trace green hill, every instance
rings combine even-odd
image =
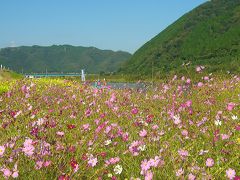
[[[190,70],[191,72],[198,65],[203,65],[207,67],[206,72],[216,72],[228,71],[240,73],[240,0],[212,0],[201,5],[183,16],[155,37],[140,48],[125,64],[119,71],[123,73],[143,75],[149,76],[152,72],[156,75],[162,76],[168,74],[176,74],[174,73],[182,74],[186,73],[186,69],[181,64],[191,61]]]
[[[125,52],[119,51],[115,52],[110,50],[102,50],[92,47],[78,47],[67,45],[54,45],[49,47],[35,46],[27,47],[29,46],[14,47],[4,48],[0,50],[0,63],[9,68],[17,72],[22,72],[22,69],[25,73],[38,72],[46,72],[46,68],[48,72],[80,72],[81,69],[85,69],[88,73],[111,72],[115,71],[121,66],[123,62],[130,58],[131,54]]]

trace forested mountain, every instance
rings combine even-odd
[[[121,73],[144,75],[149,75],[153,72],[156,75],[160,75],[180,73],[186,73],[186,69],[181,64],[186,63],[191,62],[189,69],[192,70],[198,65],[202,65],[206,66],[206,72],[213,72],[217,71],[222,72],[230,71],[240,73],[240,0],[211,0],[199,6],[183,16],[151,40],[142,46],[125,64],[120,70]]]
[[[101,50],[94,47],[84,47],[78,46],[78,47],[67,45],[54,45],[49,47],[37,46],[28,46],[14,47],[4,48],[0,50],[0,63],[14,71],[18,72],[22,72],[22,69],[25,73],[38,72],[46,72],[46,68],[48,72],[79,72],[84,68],[88,73],[111,72],[116,71],[122,64],[125,61],[131,57],[131,54],[126,52],[120,51],[115,52],[110,50]]]

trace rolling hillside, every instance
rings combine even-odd
[[[8,48],[4,48],[0,50],[0,63],[9,68],[17,72],[22,72],[22,69],[25,73],[38,72],[46,72],[46,68],[48,72],[80,72],[81,69],[85,69],[88,73],[111,72],[115,71],[121,66],[123,62],[130,58],[131,54],[125,52],[119,51],[115,52],[110,50],[102,50],[92,47],[78,47],[67,45],[54,45],[49,47],[35,46],[27,47],[27,46]]]
[[[125,64],[120,70],[121,73],[144,75],[150,76],[152,72],[156,75],[163,76],[167,74],[173,74],[177,73],[182,74],[186,73],[186,69],[181,64],[191,62],[189,70],[192,72],[197,65],[203,65],[207,67],[206,72],[224,72],[229,71],[237,73],[240,73],[240,0],[212,0],[201,5],[183,16],[151,40],[142,46]]]

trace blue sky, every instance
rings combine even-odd
[[[132,53],[184,14],[192,9],[207,1],[205,0],[0,0],[0,48],[11,46],[30,45],[42,45],[46,46],[56,44],[67,44],[83,46],[94,46],[101,49],[124,50]]]

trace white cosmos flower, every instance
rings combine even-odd
[[[114,169],[115,174],[121,174],[123,169],[121,165],[116,165]]]
[[[104,142],[106,146],[112,143],[112,141],[111,140],[107,140]]]
[[[174,117],[173,115],[174,124],[176,124],[177,125],[181,123],[180,116],[179,115],[175,115]]]
[[[223,123],[219,120],[215,120],[215,125],[217,126],[221,126],[222,124]]]
[[[39,118],[37,122],[37,125],[40,126],[44,123],[44,119],[43,118]]]
[[[137,148],[141,151],[145,151],[146,147],[146,145],[142,145]]]
[[[235,115],[233,115],[232,118],[234,120],[238,120],[238,117]]]

